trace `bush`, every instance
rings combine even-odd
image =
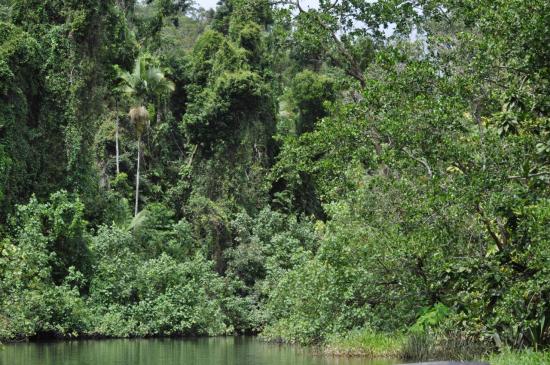
[[[223,280],[213,271],[212,264],[199,253],[182,262],[164,252],[154,256],[158,248],[165,247],[154,242],[163,243],[154,235],[160,231],[163,237],[173,237],[172,223],[163,227],[145,222],[140,228],[138,241],[134,239],[134,234],[115,227],[102,227],[94,240],[93,249],[95,260],[95,273],[91,282],[89,300],[95,312],[92,333],[118,337],[162,335],[215,335],[225,333],[231,325],[222,310],[225,292]],[[151,247],[146,247],[145,234],[152,239]]]
[[[80,292],[85,289],[86,283],[82,271],[89,272],[90,264],[86,223],[82,218],[83,206],[78,199],[72,198],[63,191],[51,195],[49,202],[40,204],[33,196],[27,205],[18,207],[17,213],[10,226],[11,236],[0,242],[0,317],[3,324],[0,337],[10,339],[44,335],[69,336],[76,336],[86,329],[89,318],[89,313]]]

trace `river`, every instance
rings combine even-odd
[[[291,346],[265,343],[255,338],[245,337],[227,337],[223,338],[179,339],[86,340],[62,342],[36,342],[5,345],[0,352],[0,365],[7,365],[195,365],[393,365],[400,362],[396,360],[372,360],[361,358],[344,358],[317,356],[310,351]]]

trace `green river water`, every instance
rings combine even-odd
[[[6,344],[0,352],[0,365],[7,365],[393,365],[400,362],[396,360],[371,360],[360,358],[342,358],[318,356],[310,351],[291,346],[264,343],[255,338],[239,337],[230,337],[226,338],[174,339],[99,340],[88,340],[64,342]]]

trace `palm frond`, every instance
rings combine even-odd
[[[144,209],[135,216],[132,220],[127,228],[130,231],[134,231],[132,230],[138,229],[144,224],[148,217],[149,213],[147,209]]]
[[[118,65],[114,65],[119,81],[119,85],[116,90],[135,99],[136,104],[141,104],[148,97],[165,95],[175,90],[175,84],[170,80],[166,78],[164,72],[158,67],[151,64],[151,57],[147,55],[142,55],[136,60],[132,74],[124,70]]]

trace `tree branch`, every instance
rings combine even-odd
[[[339,39],[335,32],[321,19],[317,13],[312,13],[317,22],[330,36],[335,43],[338,50],[341,55],[343,55],[349,64],[349,66],[344,64],[334,56],[328,55],[331,59],[345,69],[346,73],[350,76],[356,79],[360,84],[362,88],[366,88],[366,81],[359,65],[357,61],[345,46],[343,42]],[[308,13],[301,5],[299,0],[294,1],[296,2],[288,1],[287,4],[294,4],[300,13]],[[335,6],[338,2],[337,0],[331,7],[331,8]]]
[[[430,166],[425,158],[419,158],[414,156],[407,148],[403,148],[402,150],[412,159],[424,166],[427,171],[428,176],[431,178],[433,178],[433,174],[432,170]]]
[[[490,222],[485,215],[479,203],[476,203],[475,209],[479,214],[483,223],[484,224],[492,239],[493,239],[497,246],[500,252],[504,249],[504,244],[499,238],[493,231],[491,227],[491,223]]]
[[[550,171],[544,171],[546,172],[541,172],[537,173],[529,174],[526,176],[508,176],[508,179],[515,180],[526,180],[531,178],[543,176],[548,175],[550,175]]]

